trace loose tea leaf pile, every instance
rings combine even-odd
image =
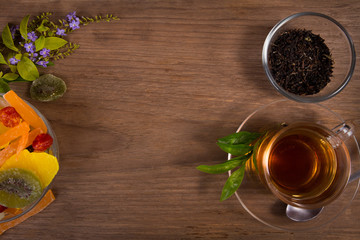
[[[323,38],[318,35],[313,34],[311,30],[292,29],[282,33],[272,45],[269,59],[271,72],[278,84],[287,91],[297,95],[310,95],[318,93],[322,89],[330,82],[330,77],[332,76],[333,62],[330,51]]]

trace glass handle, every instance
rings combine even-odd
[[[332,145],[333,148],[335,148],[339,147],[342,143],[342,142],[346,142],[350,137],[354,135],[354,132],[355,128],[353,123],[351,122],[353,121],[348,121],[340,124],[331,130],[335,133],[335,134],[327,137],[328,142]]]
[[[350,137],[355,136],[355,132],[358,127],[360,127],[360,119],[357,119],[353,120],[348,120],[332,129],[335,134],[335,136],[329,136],[328,139],[327,139],[334,148],[340,146],[341,142],[346,142]],[[349,183],[360,178],[360,170],[356,171],[357,172],[352,173],[349,179]],[[358,144],[357,148],[360,153],[360,151],[359,146]]]

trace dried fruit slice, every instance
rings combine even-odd
[[[34,140],[32,144],[32,146],[35,152],[42,152],[49,148],[53,143],[53,138],[48,134],[39,134]]]
[[[21,168],[30,171],[36,175],[39,179],[43,188],[49,185],[57,173],[59,169],[59,165],[56,157],[45,152],[39,152],[41,153],[33,152],[31,153],[25,149],[18,154],[19,155],[14,155],[6,161],[0,169],[0,171],[15,168]]]
[[[4,125],[0,123],[0,134],[1,134],[9,130],[10,129],[4,126]]]
[[[0,120],[5,127],[11,128],[16,126],[21,122],[21,118],[19,114],[17,112],[14,107],[10,106],[3,108],[0,111]]]
[[[7,131],[4,133],[0,135],[0,146],[3,146],[14,140],[19,137],[25,134],[30,130],[29,125],[25,122],[23,122],[18,125],[18,126],[11,128]]]
[[[44,74],[34,81],[33,81],[30,89],[30,93],[32,98],[40,101],[46,102],[55,100],[63,95],[66,91],[66,85],[64,81],[62,79],[55,76],[51,74]]]
[[[42,193],[43,189],[40,181],[32,172],[24,169],[18,168],[12,168],[4,171],[0,171],[0,204],[7,207],[12,208],[21,208],[26,206],[30,204],[40,197]]]
[[[1,223],[0,226],[0,235],[6,231],[7,230],[17,225],[32,216],[38,213],[44,209],[55,200],[55,198],[51,190],[49,190],[36,206],[28,212],[20,217],[14,220],[7,222]],[[5,210],[6,214],[10,213],[14,216],[20,213],[17,212],[15,213],[12,212],[13,208],[7,208],[9,209]]]
[[[25,150],[25,147],[27,143],[29,136],[29,132],[27,132],[20,137],[18,146],[16,152],[16,154],[19,154],[24,148]]]
[[[10,158],[11,156],[15,154],[20,147],[19,142],[20,144],[20,139],[19,139],[15,141],[14,141],[3,149],[3,150],[0,151],[0,167],[4,164],[6,160]],[[22,150],[27,147],[30,146],[36,137],[38,135],[42,133],[42,131],[40,128],[36,128],[29,133],[28,139],[26,144]]]
[[[44,122],[36,113],[34,109],[33,109],[23,100],[12,90],[10,90],[3,96],[6,101],[12,106],[13,106],[23,119],[27,122],[34,128],[41,128],[45,134],[47,132],[47,128]]]

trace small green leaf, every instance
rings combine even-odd
[[[229,153],[236,156],[240,156],[245,155],[251,152],[253,148],[253,147],[246,144],[242,144],[232,145],[219,142],[217,142],[217,144],[221,149],[227,153]]]
[[[0,53],[0,64],[6,64],[7,65],[8,64],[5,59],[3,55]]]
[[[255,132],[253,133],[245,131],[239,131],[241,132],[234,133],[222,138],[218,139],[218,142],[228,144],[234,145],[239,144],[245,144],[249,145],[250,144],[259,137],[261,136],[261,134]]]
[[[45,19],[41,22],[40,26],[36,29],[38,32],[45,32],[49,30],[49,27],[45,26],[44,24],[49,22],[49,21]]]
[[[3,44],[8,48],[15,51],[19,51],[17,47],[15,47],[10,30],[8,25],[6,25],[2,33],[2,36]]]
[[[3,72],[1,70],[0,73],[0,79],[3,75]]]
[[[49,30],[49,27],[47,27],[43,25],[39,26],[36,30],[39,32],[45,32]]]
[[[220,200],[223,201],[227,199],[234,194],[241,184],[243,180],[245,172],[245,164],[243,164],[238,170],[234,171],[231,175],[227,180],[223,188]]]
[[[28,38],[27,34],[28,34],[27,30],[28,22],[30,15],[26,15],[28,16],[25,16],[22,20],[20,24],[20,33],[22,37],[26,40],[28,40]]]
[[[48,49],[51,50],[55,50],[60,48],[66,44],[67,42],[67,41],[61,38],[55,37],[48,37],[46,38],[45,39],[45,43],[43,47]]]
[[[26,80],[31,81],[32,81],[38,78],[39,77],[39,73],[37,68],[35,64],[27,57],[24,57],[24,55],[19,63],[18,61],[17,68],[17,69],[21,77]]]
[[[9,65],[9,67],[11,71],[11,72],[15,73],[17,70],[17,66],[15,65]]]
[[[36,52],[44,48],[45,42],[45,38],[44,36],[40,36],[36,41],[35,39],[35,44]]]
[[[11,81],[16,80],[19,76],[18,74],[14,73],[6,73],[2,78],[8,81]]]
[[[10,88],[7,82],[6,82],[2,79],[0,77],[0,93],[5,93],[9,91],[10,89]]]
[[[223,163],[214,165],[201,165],[197,167],[198,170],[206,173],[215,174],[225,173],[241,165],[241,164],[245,164],[245,163],[249,158],[249,156],[247,154],[246,156],[236,157]]]

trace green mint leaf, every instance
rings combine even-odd
[[[241,132],[234,133],[222,138],[218,139],[218,142],[232,145],[241,144],[245,144],[249,145],[250,144],[255,140],[261,136],[261,134],[259,133],[253,133],[245,131],[239,131]]]
[[[9,91],[10,89],[10,88],[7,82],[6,82],[2,79],[0,77],[0,93],[5,93]]]
[[[227,199],[234,194],[241,184],[245,174],[245,164],[243,164],[239,169],[233,172],[227,180],[223,188],[220,200],[223,201]]]
[[[31,81],[35,80],[39,77],[39,73],[37,68],[33,62],[27,57],[23,56],[21,60],[19,61],[17,65],[17,69],[21,77],[26,80]]]
[[[22,20],[20,24],[20,33],[22,37],[26,40],[28,40],[28,38],[27,34],[28,34],[27,30],[28,22],[30,15],[26,15],[28,16],[25,16]]]
[[[7,24],[3,30],[2,35],[3,44],[8,48],[14,51],[19,51],[17,47],[15,47],[10,30],[8,25]]]
[[[246,144],[240,144],[234,145],[218,142],[217,143],[217,144],[221,149],[227,153],[229,153],[235,156],[240,156],[245,155],[251,152],[253,148],[253,147]]]
[[[44,48],[45,42],[45,38],[44,36],[40,36],[36,41],[35,39],[35,44],[36,52]]]
[[[8,64],[5,59],[3,55],[0,53],[0,64],[6,64],[7,65]]]
[[[6,73],[2,78],[8,81],[11,81],[16,80],[19,76],[18,74],[14,73]]]
[[[1,70],[0,73],[0,79],[3,75],[3,72]]]
[[[60,48],[66,44],[67,42],[67,41],[61,38],[55,37],[47,37],[46,39],[45,37],[45,42],[43,47],[48,49],[51,50],[55,50]]]
[[[215,174],[225,173],[245,163],[249,158],[249,157],[247,154],[246,156],[242,156],[233,158],[232,159],[220,164],[212,165],[201,165],[197,167],[198,170],[206,173]]]

